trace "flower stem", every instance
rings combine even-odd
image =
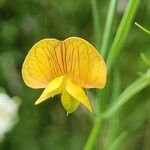
[[[83,149],[84,150],[93,150],[94,144],[96,142],[96,138],[97,139],[102,128],[103,122],[104,121],[101,116],[98,116],[95,120],[94,125],[88,139]]]

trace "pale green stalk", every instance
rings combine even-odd
[[[106,112],[105,103],[106,105],[105,100],[105,94],[106,88],[104,89],[97,89],[97,93],[98,103],[98,107],[99,113],[101,113],[102,114],[105,110]]]
[[[97,117],[95,120],[92,130],[88,138],[83,150],[93,150],[94,145],[101,131],[103,123],[103,121],[102,117]]]
[[[120,122],[119,117],[118,119],[119,115],[119,114],[116,113],[116,114],[111,117],[108,121],[108,137],[107,141],[108,145],[107,143],[108,150],[111,150],[112,145],[116,139],[118,135],[118,130]],[[113,83],[112,94],[111,103],[112,105],[116,102],[117,98],[120,94],[121,82],[121,78],[120,73],[118,69],[119,68],[115,68],[113,76],[114,79],[112,85]],[[117,147],[116,143],[117,144],[116,142],[115,147]]]
[[[107,64],[108,70],[110,70],[117,59],[117,58],[120,53],[122,47],[124,43],[130,28],[132,22],[137,9],[139,4],[140,0],[129,0],[126,10],[120,24],[118,29],[114,40],[112,46],[107,60]]]
[[[112,97],[111,100],[112,98],[112,103],[113,105],[116,101],[116,100],[120,93],[121,85],[121,77],[120,72],[118,68],[118,67],[114,69],[113,78],[114,78],[113,83],[113,87],[112,91],[113,89],[112,93]]]
[[[111,0],[109,6],[108,10],[109,10],[107,15],[106,22],[103,35],[102,39],[101,52],[103,56],[104,57],[105,57],[108,46],[110,39],[112,27],[114,15],[115,13],[116,7],[118,0]]]

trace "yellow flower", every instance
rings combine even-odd
[[[67,113],[71,113],[76,110],[80,103],[86,106],[92,113],[92,108],[89,100],[82,88],[103,88],[106,83],[106,76],[107,72],[105,63],[102,57],[92,45],[85,40],[77,37],[71,37],[61,41],[55,39],[49,38],[51,39],[45,39],[40,41],[33,46],[26,57],[22,69],[22,73],[23,79],[27,86],[34,88],[45,88],[45,89],[39,98],[34,104],[39,104],[47,99],[56,95],[61,94],[61,101],[63,106],[67,112]]]

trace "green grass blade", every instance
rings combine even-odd
[[[102,52],[103,57],[105,57],[105,56],[107,49],[110,38],[111,29],[112,29],[113,20],[116,8],[116,7],[118,0],[111,0],[109,5],[108,12],[106,20],[106,22],[103,35],[102,40],[101,50]]]
[[[98,12],[96,0],[91,0],[91,4],[93,17],[94,28],[94,32],[95,38],[96,46],[98,49],[99,51],[100,49],[100,30],[99,21]]]
[[[127,87],[124,91],[118,98],[116,101],[116,103],[112,105],[108,111],[104,113],[104,118],[108,119],[109,118],[115,114],[129,99],[130,101],[130,98],[146,87],[149,85],[150,85],[150,70],[148,70],[147,73],[144,74],[140,77]]]
[[[107,61],[107,66],[109,71],[115,62],[121,50],[122,45],[123,45],[129,30],[133,19],[135,14],[138,7],[139,1],[141,0],[129,0],[126,10],[120,24],[114,40],[112,45]]]
[[[135,22],[136,27],[137,26],[142,30],[148,34],[150,34],[150,31],[143,27],[139,24]]]

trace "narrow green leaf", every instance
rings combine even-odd
[[[126,37],[128,33],[133,19],[135,14],[138,7],[139,1],[141,0],[129,0],[126,10],[120,24],[114,40],[112,46],[107,60],[107,64],[108,70],[110,70],[117,59],[118,56],[125,41]]]
[[[105,57],[105,56],[107,49],[110,38],[111,32],[113,21],[114,16],[116,8],[116,7],[118,0],[111,0],[109,6],[107,15],[106,22],[103,35],[102,40],[101,50],[102,52],[103,57]]]

